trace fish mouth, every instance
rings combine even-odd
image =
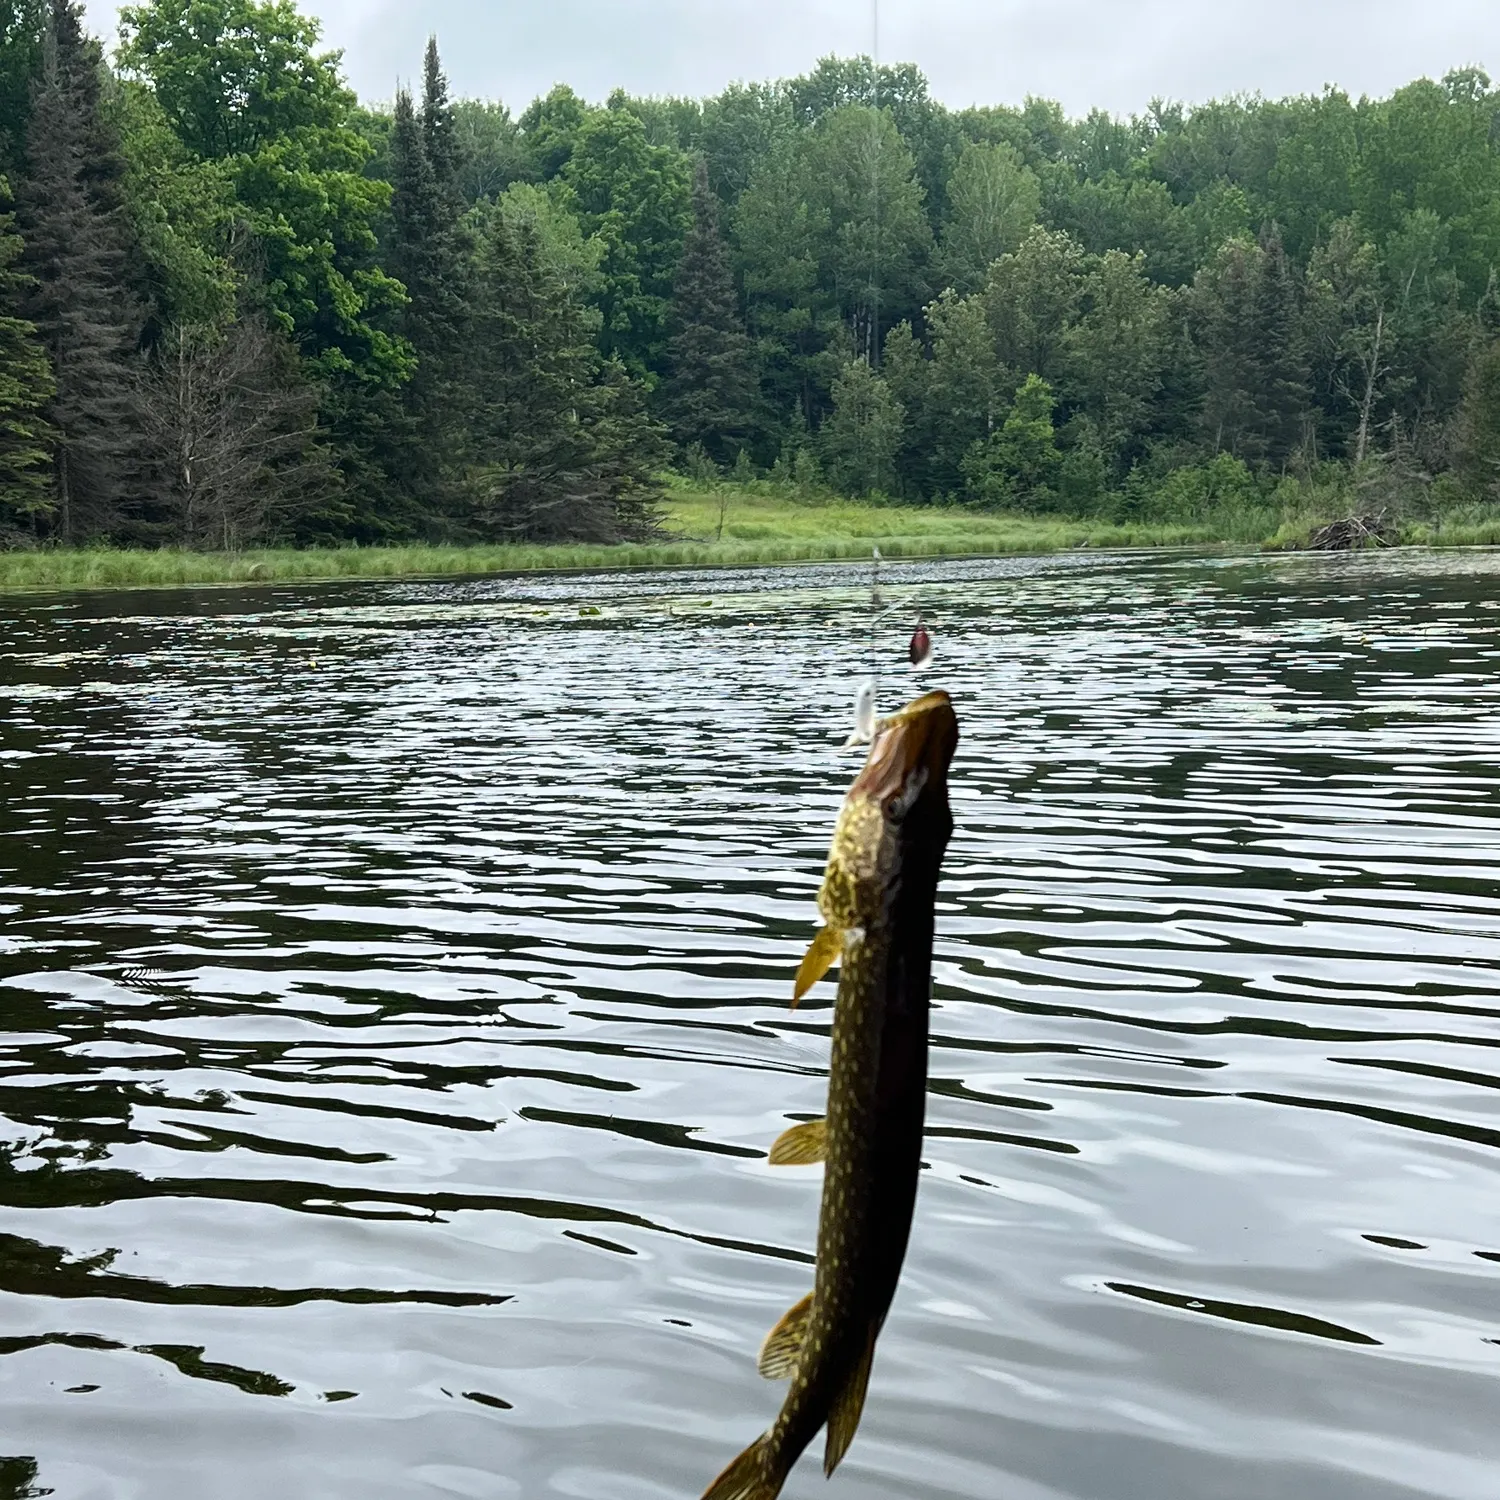
[[[929,692],[879,723],[866,763],[850,792],[881,803],[888,816],[902,817],[925,791],[945,788],[948,769],[958,741],[957,719],[948,692]]]

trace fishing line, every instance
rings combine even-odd
[[[882,205],[880,186],[882,143],[880,108],[880,0],[870,0],[870,162],[871,256],[863,330],[856,312],[855,335],[863,333],[862,348],[856,342],[856,349],[873,375],[878,377],[881,361],[880,318],[881,294]],[[878,710],[880,667],[877,625],[891,611],[880,592],[881,554],[877,545],[873,548],[869,606],[865,627],[868,676],[857,692],[854,711],[855,723],[846,747],[870,740]],[[858,430],[858,443],[863,452],[865,472],[873,474],[875,491],[882,491],[883,457],[879,445],[871,446],[872,411],[862,412]]]

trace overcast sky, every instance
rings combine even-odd
[[[1302,93],[1334,82],[1352,94],[1382,94],[1413,78],[1472,63],[1500,66],[1500,0],[880,0],[882,60],[915,61],[925,71],[937,96],[951,104],[1019,102],[1029,93],[1058,98],[1075,114],[1096,105],[1121,113],[1139,111],[1156,95],[1193,102],[1231,92]],[[639,93],[709,94],[731,81],[786,76],[807,70],[820,56],[871,51],[872,0],[302,0],[323,21],[326,44],[344,50],[346,74],[364,99],[382,99],[417,72],[426,34],[436,31],[457,93],[500,98],[518,108],[560,80],[596,100],[618,85]],[[113,38],[115,5],[88,0],[92,24],[108,39]]]

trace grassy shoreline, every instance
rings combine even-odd
[[[675,490],[666,505],[666,524],[674,539],[642,545],[409,545],[304,549],[258,549],[235,553],[201,553],[178,550],[60,549],[0,553],[0,591],[194,586],[473,576],[508,573],[678,567],[726,567],[863,558],[877,545],[887,558],[1046,554],[1078,548],[1113,549],[1179,546],[1294,546],[1302,529],[1268,508],[1234,512],[1210,524],[1059,519],[978,513],[957,508],[796,502],[777,496]],[[1406,528],[1402,540],[1425,546],[1500,544],[1500,517],[1485,516]]]

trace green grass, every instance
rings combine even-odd
[[[1432,546],[1500,546],[1500,508],[1492,506],[1468,506],[1457,508],[1432,520],[1406,524],[1400,530],[1402,544]]]
[[[479,575],[512,572],[695,566],[736,566],[867,557],[875,545],[889,558],[1048,553],[1074,549],[1265,543],[1277,532],[1281,514],[1269,507],[1238,510],[1197,523],[1072,520],[979,513],[955,508],[865,504],[843,501],[803,502],[772,493],[713,493],[677,483],[669,493],[665,523],[674,540],[639,545],[479,546],[421,545],[202,553],[174,550],[56,549],[0,553],[0,589],[97,589]],[[1426,545],[1500,544],[1500,512],[1478,510],[1409,529],[1402,539]]]

